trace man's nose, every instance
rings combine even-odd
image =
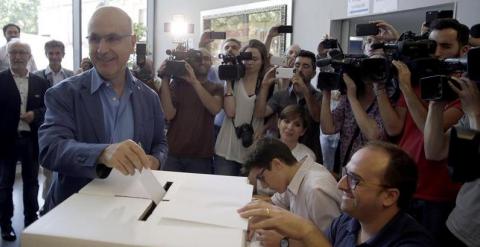
[[[108,51],[109,47],[108,41],[107,43],[106,40],[102,38],[98,44],[97,52],[100,53],[104,53]]]

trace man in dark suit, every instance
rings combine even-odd
[[[65,55],[65,48],[64,44],[60,41],[56,40],[51,40],[46,42],[44,47],[45,51],[45,55],[46,55],[49,61],[49,65],[45,69],[35,72],[35,74],[41,77],[46,80],[48,80],[51,86],[52,86],[61,81],[69,77],[73,76],[73,71],[67,69],[62,67],[61,63]]]
[[[38,172],[39,166],[37,161],[38,151],[38,143],[37,130],[43,120],[45,110],[44,101],[44,95],[48,87],[48,82],[37,76],[28,72],[27,65],[31,57],[31,51],[29,45],[17,39],[9,42],[7,49],[10,61],[10,68],[0,73],[0,128],[0,223],[2,238],[7,241],[14,241],[16,236],[11,224],[11,219],[13,215],[13,205],[12,194],[15,177],[17,160],[21,161],[22,165],[23,193],[25,223],[26,227],[37,219],[38,203],[37,198],[39,186],[38,181]]]

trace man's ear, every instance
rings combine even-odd
[[[471,47],[469,46],[471,45],[466,44],[468,45],[463,46],[460,50],[460,57],[463,57],[466,53],[467,55],[467,53]]]
[[[383,200],[383,206],[386,207],[390,207],[398,203],[400,192],[397,188],[386,188],[384,192],[385,194]]]
[[[272,170],[275,169],[282,169],[284,167],[284,163],[279,159],[278,158],[274,158],[271,162]]]

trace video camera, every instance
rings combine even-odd
[[[166,62],[166,69],[165,73],[175,77],[177,77],[185,75],[186,73],[185,61],[201,61],[202,57],[202,52],[198,50],[191,49],[187,51],[166,50],[166,54],[170,56]],[[159,77],[161,77],[160,74]]]
[[[347,73],[355,82],[359,86],[363,86],[363,80],[371,80],[377,82],[383,82],[388,78],[390,71],[390,65],[386,58],[369,58],[364,55],[348,54],[339,59],[335,59],[329,58],[317,60],[316,64],[319,68],[330,64],[334,68],[335,72],[320,72],[318,76],[317,88],[321,90],[340,90],[343,94],[346,90],[346,87],[342,77],[342,73]]]
[[[421,98],[425,100],[440,101],[451,101],[459,97],[454,91],[453,91],[447,81],[457,84],[455,81],[451,80],[450,75],[455,72],[467,72],[468,77],[472,80],[476,81],[480,81],[480,47],[470,49],[467,54],[467,58],[454,58],[446,59],[442,61],[438,61],[436,72],[437,74],[430,76],[421,78],[420,80]]]
[[[429,40],[426,35],[418,36],[414,33],[410,31],[407,31],[400,36],[399,40],[393,43],[382,43],[374,44],[370,47],[373,49],[383,49],[388,61],[399,60],[405,63],[411,71],[412,84],[417,84],[421,78],[440,74],[439,73],[440,66],[439,64],[439,60],[433,57],[435,53],[437,44],[434,40]],[[396,75],[398,73],[395,67],[389,63],[389,67],[392,75]]]
[[[380,43],[372,45],[372,49],[381,49],[383,48],[388,57],[395,60],[400,60],[408,64],[410,62],[417,59],[432,57],[436,50],[436,42],[427,38],[429,37],[423,36],[418,36],[414,33],[410,31],[407,31],[400,36],[399,40],[393,43]]]
[[[472,130],[453,127],[450,133],[450,140],[448,158],[448,164],[450,173],[453,181],[458,182],[470,182],[479,178],[480,178],[480,132]]]
[[[227,55],[220,54],[218,58],[222,59],[222,63],[219,67],[218,71],[219,79],[223,80],[232,81],[237,81],[245,75],[245,67],[242,61],[247,60],[252,60],[252,52],[240,52],[239,56],[234,56],[229,54]]]

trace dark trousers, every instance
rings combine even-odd
[[[180,157],[169,155],[166,161],[165,165],[162,165],[161,170],[170,171],[182,172],[195,173],[208,174],[212,174],[213,168],[213,158],[194,158]]]
[[[218,175],[239,176],[241,175],[241,172],[242,164],[239,163],[231,160],[227,160],[223,157],[216,155],[214,157],[214,166],[213,168],[214,174]]]
[[[8,157],[0,159],[0,226],[2,227],[11,226],[11,219],[13,216],[14,210],[12,194],[15,180],[17,160],[21,161],[22,165],[23,196],[25,224],[28,225],[37,219],[37,212],[39,208],[37,199],[39,187],[38,180],[38,175],[39,167],[35,153],[34,145],[36,145],[33,140],[32,136],[28,134],[24,134],[17,137],[15,147],[15,152]]]
[[[439,246],[449,246],[451,233],[450,233],[446,226],[446,221],[449,215],[455,206],[455,202],[435,202],[422,200],[418,199],[414,199],[410,205],[409,214],[413,217],[428,230]]]

